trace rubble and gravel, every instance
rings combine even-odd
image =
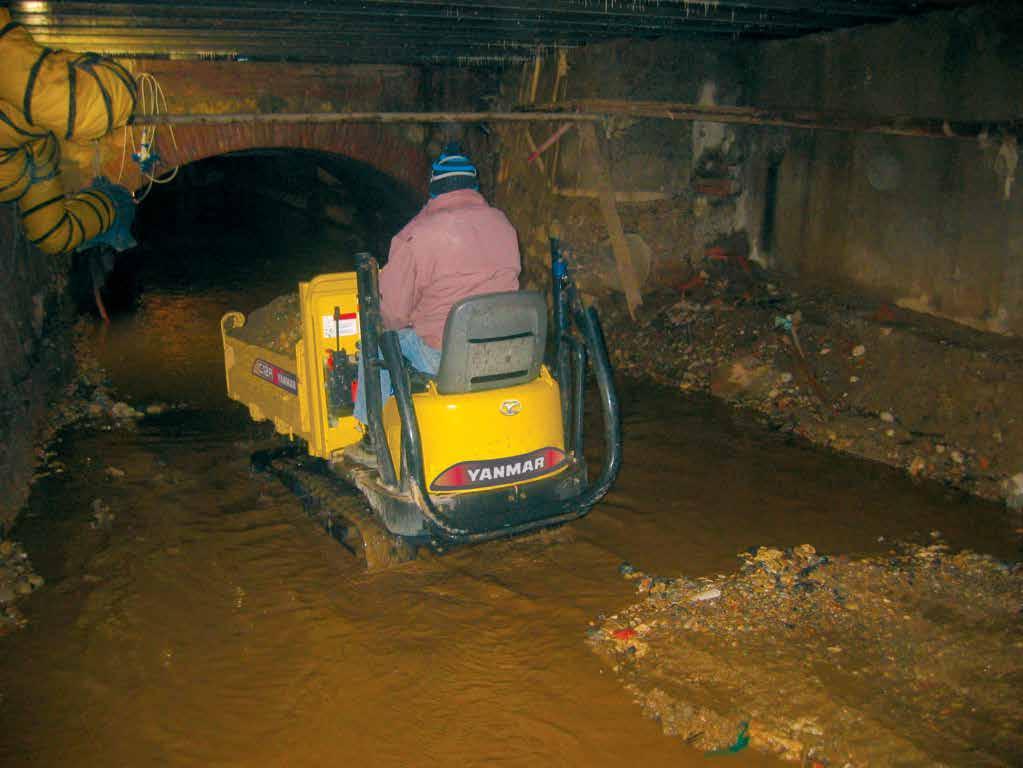
[[[143,405],[133,405],[119,399],[110,384],[107,374],[92,351],[91,341],[94,331],[86,321],[80,321],[75,327],[73,337],[74,365],[75,373],[70,382],[52,406],[41,444],[46,446],[60,430],[81,422],[90,422],[97,426],[126,429],[134,428],[136,422],[147,416],[157,416],[166,412],[187,407],[186,403],[151,403]],[[37,455],[45,462],[48,451],[45,447],[37,451]]]
[[[35,573],[27,555],[19,543],[8,539],[0,540],[0,637],[25,625],[25,618],[16,606],[18,600],[30,594],[44,584],[43,578]]]
[[[1005,501],[1011,508],[1023,494],[1023,483],[1013,481],[1023,467],[1023,340],[981,332],[865,297],[841,294],[832,289],[796,284],[790,277],[762,270],[756,263],[727,253],[708,260],[674,288],[647,296],[635,322],[629,319],[620,295],[598,297],[613,362],[622,374],[649,379],[685,391],[706,391],[733,404],[759,412],[771,427],[792,432],[828,448],[903,468],[913,476],[938,480],[986,498]]]
[[[247,343],[267,348],[284,355],[294,355],[294,349],[302,334],[299,296],[297,291],[277,297],[268,304],[253,311],[246,317],[245,323],[242,327],[229,330],[231,335]]]
[[[138,421],[148,416],[156,416],[171,410],[183,408],[185,404],[153,403],[136,407],[117,399],[116,394],[108,383],[107,374],[89,348],[87,327],[83,323],[76,329],[74,351],[76,374],[51,409],[36,452],[37,463],[32,480],[33,484],[44,477],[62,474],[65,470],[53,448],[60,432],[76,424],[87,423],[97,428],[110,429],[134,429]]]
[[[187,407],[184,403],[152,403],[134,406],[118,398],[109,383],[107,374],[91,351],[90,339],[92,332],[88,324],[83,321],[76,325],[73,335],[75,375],[52,406],[35,452],[36,463],[31,482],[36,483],[45,478],[63,475],[67,470],[56,449],[62,431],[76,425],[105,430],[134,430],[141,419],[160,415],[170,411]],[[44,579],[33,572],[27,557],[19,542],[0,539],[0,635],[24,626],[27,622],[14,603],[44,584]],[[115,517],[106,504],[98,499],[93,502],[91,528],[108,529]],[[106,467],[105,474],[111,481],[124,477],[125,472],[117,467]]]
[[[709,579],[659,578],[623,565],[623,576],[636,582],[641,601],[622,612],[594,623],[588,641],[620,677],[645,712],[660,721],[664,731],[706,751],[727,748],[746,727],[751,747],[797,762],[815,761],[822,765],[1023,765],[1023,706],[1018,693],[1023,674],[1023,568],[968,551],[954,553],[937,538],[930,546],[903,544],[884,555],[858,558],[824,556],[807,544],[786,550],[764,547],[739,555],[743,562],[737,572]]]

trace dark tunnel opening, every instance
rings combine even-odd
[[[72,287],[80,312],[94,319],[105,311],[110,322],[99,324],[96,352],[116,386],[149,398],[163,401],[184,397],[191,403],[218,408],[225,402],[220,318],[228,311],[249,312],[297,292],[299,284],[322,274],[351,271],[355,254],[365,250],[385,259],[391,238],[419,208],[415,193],[373,167],[341,156],[317,152],[274,149],[256,149],[215,157],[183,166],[171,182],[154,186],[138,207],[133,230],[138,246],[118,254],[94,251],[77,255]]]
[[[236,290],[257,299],[320,273],[348,270],[354,253],[365,250],[385,260],[390,240],[419,207],[415,192],[370,165],[335,154],[291,149],[261,148],[207,158],[181,167],[168,183],[154,184],[138,205],[133,231],[138,246],[117,254],[105,249],[93,249],[75,254],[71,285],[78,311],[95,316],[104,312],[113,317],[138,310],[150,288],[190,292]]]

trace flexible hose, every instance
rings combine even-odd
[[[0,99],[20,107],[26,121],[33,126],[51,131],[67,140],[88,141],[98,139],[127,123],[134,110],[137,93],[134,79],[126,69],[115,61],[94,54],[55,50],[37,45],[27,30],[12,20],[9,11],[0,9],[0,59],[5,63],[0,78]]]
[[[37,45],[26,30],[14,22],[6,9],[0,9],[0,60],[5,64],[0,74],[0,202],[17,202],[27,238],[45,254],[64,254],[108,230],[118,218],[115,203],[108,194],[92,188],[66,197],[60,178],[58,134],[66,140],[95,140],[126,124],[134,110],[138,91],[134,79],[120,64],[97,55],[57,51]]]
[[[0,203],[15,201],[23,195],[32,182],[32,158],[28,147],[53,135],[47,130],[35,128],[28,123],[19,109],[7,102],[0,101]]]
[[[73,196],[65,196],[59,177],[54,178],[33,184],[18,202],[19,209],[25,233],[30,242],[46,254],[65,254],[110,228],[116,217],[116,209],[110,198],[100,191],[87,189]]]

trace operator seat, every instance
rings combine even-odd
[[[461,300],[452,306],[445,325],[440,366],[435,378],[437,391],[444,395],[482,391],[528,383],[538,377],[545,351],[547,324],[547,304],[539,291],[511,291],[478,295]]]

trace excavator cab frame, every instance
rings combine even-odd
[[[413,503],[422,516],[427,536],[448,543],[466,543],[516,535],[532,529],[560,524],[585,515],[607,492],[617,476],[621,460],[621,437],[617,395],[598,317],[593,307],[584,310],[556,240],[552,240],[553,358],[560,410],[564,439],[564,469],[555,475],[528,483],[506,485],[498,489],[449,494],[434,494],[425,471],[422,428],[412,390],[412,378],[401,354],[396,332],[381,330],[376,260],[368,254],[357,255],[361,324],[361,346],[369,434],[376,449],[377,504],[373,508],[386,508],[388,499],[380,491],[399,505]],[[594,371],[602,414],[605,451],[596,481],[588,483],[584,444],[584,399],[588,367]],[[380,370],[389,372],[400,429],[400,451],[393,450],[394,430],[385,429],[385,409],[380,392]],[[493,392],[494,410],[514,387]],[[387,525],[387,511],[378,509]],[[342,474],[347,463],[342,459]]]
[[[621,434],[617,394],[597,312],[583,306],[557,240],[551,240],[551,321],[543,294],[526,291],[473,297],[455,305],[448,319],[439,373],[434,377],[412,370],[402,355],[397,333],[385,330],[381,320],[377,262],[369,253],[356,254],[356,272],[321,276],[300,286],[302,336],[290,358],[242,339],[238,334],[247,321],[239,312],[229,313],[221,320],[229,396],[248,405],[252,418],[273,420],[277,431],[303,442],[253,454],[253,467],[274,474],[303,496],[325,528],[374,568],[411,558],[422,544],[436,549],[518,535],[534,529],[562,524],[585,515],[611,488],[621,465]],[[604,449],[596,479],[591,481],[585,454],[585,397],[591,373],[595,381],[601,416]],[[374,449],[371,458],[354,449],[363,428],[349,415],[356,355],[362,361],[368,435]],[[340,501],[346,494],[339,481],[363,494],[370,512]],[[386,370],[395,396],[384,400],[380,378]]]

